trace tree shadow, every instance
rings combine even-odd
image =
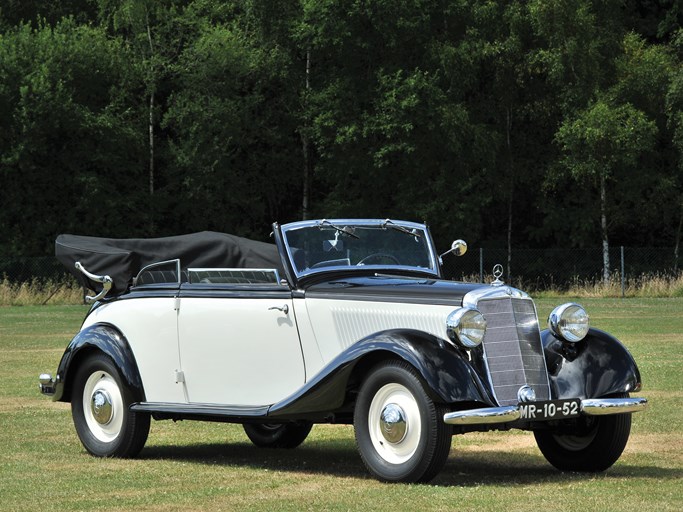
[[[372,478],[367,472],[353,443],[340,443],[336,441],[318,441],[305,444],[295,449],[270,449],[258,448],[249,443],[239,443],[222,444],[214,443],[179,446],[150,446],[142,451],[139,458],[145,460],[159,459],[190,462],[209,465],[240,466],[247,468],[286,472],[303,472],[333,476],[364,478]],[[429,485],[444,486],[475,487],[492,484],[505,486],[574,481],[585,481],[589,479],[633,477],[638,478],[649,478],[660,481],[680,478],[680,471],[669,468],[630,465],[619,462],[605,473],[578,473],[558,471],[545,461],[544,456],[510,451],[459,452],[453,449],[445,467]]]

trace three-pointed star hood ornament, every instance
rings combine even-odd
[[[493,275],[495,279],[494,280],[491,284],[494,286],[501,286],[505,283],[499,278],[501,278],[504,272],[503,266],[500,264],[496,264],[493,268]]]

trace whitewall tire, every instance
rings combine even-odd
[[[131,412],[128,407],[137,399],[123,382],[119,371],[111,359],[101,353],[86,358],[79,367],[75,377],[71,400],[72,414],[78,436],[86,450],[95,456],[108,457],[131,457],[137,455],[146,442],[150,425],[150,418],[148,414]]]
[[[387,482],[425,482],[430,480],[441,470],[447,459],[451,443],[452,427],[443,422],[445,407],[431,400],[419,376],[412,366],[402,361],[391,360],[378,365],[371,370],[360,390],[354,412],[354,426],[357,445],[362,459],[368,470],[378,479]]]

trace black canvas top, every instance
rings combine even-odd
[[[74,266],[78,260],[88,272],[95,274],[109,276],[114,280],[109,294],[120,294],[126,290],[134,278],[143,267],[152,263],[176,259],[180,259],[182,269],[193,268],[249,268],[278,269],[282,276],[282,265],[279,254],[275,245],[216,232],[205,231],[197,233],[160,238],[142,239],[120,239],[104,238],[66,234],[59,235],[55,242],[55,253],[57,258],[82,285],[97,292],[102,289],[102,285],[91,281]]]

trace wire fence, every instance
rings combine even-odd
[[[459,257],[450,255],[444,256],[444,275],[449,279],[468,281],[476,280],[483,282],[490,276],[494,265],[501,264],[504,268],[503,279],[516,286],[538,290],[566,288],[578,282],[588,284],[601,282],[603,274],[603,248],[571,249],[512,249],[509,264],[507,249],[492,249],[476,248]],[[680,274],[680,265],[675,256],[674,248],[645,248],[611,247],[610,252],[610,275],[619,277],[622,281],[649,276],[664,278],[677,278]]]
[[[40,282],[59,282],[71,279],[67,271],[55,257],[30,257],[20,256],[4,257],[0,256],[0,278],[5,281],[15,284],[35,281]]]
[[[489,280],[494,264],[502,264],[504,268],[503,280],[521,288],[539,290],[565,288],[579,281],[585,283],[598,283],[602,278],[602,249],[512,249],[509,266],[507,250],[503,249],[473,248],[464,255],[459,257],[444,255],[443,268],[445,277],[452,280],[485,282]],[[610,249],[610,273],[627,279],[651,275],[663,278],[680,276],[681,265],[675,258],[673,248],[640,248],[616,247]],[[55,257],[26,257],[20,256],[0,257],[0,278],[11,283],[36,282],[68,282],[73,279]]]

